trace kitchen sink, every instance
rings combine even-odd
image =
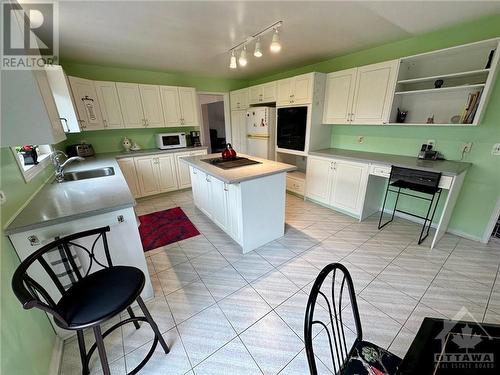
[[[64,181],[75,181],[100,177],[111,176],[115,174],[114,167],[106,167],[102,168],[87,170],[69,172],[64,172]]]

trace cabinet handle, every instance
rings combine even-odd
[[[32,235],[27,238],[30,244],[30,246],[36,246],[41,244],[40,241],[36,235]]]
[[[103,123],[104,127],[108,127],[107,122],[104,118],[103,120]]]
[[[79,120],[80,124],[80,127],[84,129],[86,128],[85,121],[83,120]]]
[[[196,169],[195,171],[193,168],[193,174],[196,175],[197,175]]]
[[[207,177],[206,176],[206,181],[210,183],[210,179]]]

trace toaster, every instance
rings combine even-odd
[[[66,147],[66,152],[69,157],[75,156],[86,157],[94,156],[95,154],[94,150],[91,144],[87,144],[83,143],[81,144],[76,144],[70,145]]]

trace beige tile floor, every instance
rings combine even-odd
[[[181,191],[141,200],[136,208],[139,215],[178,206],[182,208],[199,230],[201,235],[148,252],[147,263],[155,291],[155,299],[147,303],[171,349],[167,356],[158,349],[141,374],[308,374],[303,341],[303,322],[305,308],[311,284],[323,266],[338,260],[348,267],[354,280],[365,338],[403,357],[425,316],[453,318],[462,307],[466,307],[476,320],[500,323],[500,244],[484,245],[447,234],[434,250],[416,244],[419,226],[400,219],[379,232],[376,216],[360,223],[353,219],[291,195],[287,195],[285,236],[245,255],[231,239],[194,207],[190,191]],[[113,374],[124,374],[140,362],[149,349],[153,335],[147,325],[136,331],[131,325],[126,325],[105,339]],[[76,374],[81,372],[76,339],[65,342],[61,374]],[[318,350],[320,373],[330,373],[328,358]],[[92,373],[101,373],[98,360],[95,354],[92,359]],[[86,339],[91,343],[92,335],[87,332]],[[314,340],[321,344],[321,334]]]

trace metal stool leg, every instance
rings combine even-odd
[[[129,306],[127,309],[128,312],[130,317],[133,318],[135,318],[135,315],[131,307]],[[136,329],[139,329],[140,327],[139,323],[136,321],[133,322],[133,323]]]
[[[168,354],[170,350],[163,338],[156,323],[153,319],[148,310],[141,297],[138,297],[137,300],[138,303],[145,316],[152,328],[161,345],[164,350],[165,354]]]
[[[101,331],[100,326],[95,326],[93,329],[96,342],[103,371],[104,375],[111,375],[109,366],[106,353],[103,339]]]
[[[87,365],[86,356],[87,355],[86,350],[85,342],[84,338],[84,334],[82,330],[78,330],[77,333],[78,342],[80,355],[82,363],[82,374],[84,375],[88,375],[90,372]]]

